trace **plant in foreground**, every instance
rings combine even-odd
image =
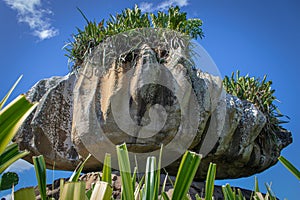
[[[277,159],[294,175],[299,181],[300,179],[300,171],[291,163],[283,156],[281,156]]]
[[[24,151],[19,151],[17,143],[12,143],[11,141],[17,132],[19,127],[34,108],[38,104],[32,104],[26,100],[24,95],[19,96],[6,106],[3,108],[4,105],[12,92],[22,77],[20,77],[9,91],[5,97],[0,101],[0,176],[1,174],[0,183],[0,190],[10,189],[12,186],[17,184],[19,179],[17,173],[7,172],[2,175],[3,171],[6,169],[12,164],[19,159],[23,157],[30,152]]]
[[[167,174],[160,189],[160,170],[162,150],[157,164],[155,157],[148,157],[144,176],[139,180],[137,180],[137,167],[135,167],[133,173],[131,171],[127,148],[125,144],[117,145],[117,153],[122,183],[122,187],[121,194],[122,200],[189,200],[190,198],[188,192],[195,174],[199,166],[201,158],[201,155],[188,151],[184,154],[176,177],[175,184],[171,183],[174,187],[173,192],[171,193],[165,191],[165,186],[169,176]],[[106,154],[101,178],[99,174],[99,180],[93,185],[91,189],[86,191],[86,187],[85,182],[79,181],[79,177],[86,161],[89,159],[90,155],[79,165],[70,178],[68,182],[61,180],[60,191],[60,200],[72,199],[109,200],[113,199],[112,193],[111,166],[111,158],[110,154]],[[38,180],[38,185],[42,200],[51,199],[47,197],[45,192],[46,190],[45,162],[43,156],[33,157]],[[216,164],[210,163],[205,186],[205,197],[201,198],[198,194],[194,197],[198,200],[210,200],[214,199],[213,195],[214,189],[214,183],[216,172]],[[237,191],[228,184],[222,187],[224,199],[229,200],[242,200],[246,199],[238,188]],[[255,181],[255,191],[251,199],[258,200],[271,200],[276,199],[268,185],[266,185],[268,193],[265,196],[259,191],[257,179]],[[34,188],[26,188],[15,192],[14,199],[31,200],[35,199]]]

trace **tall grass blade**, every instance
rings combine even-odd
[[[210,163],[207,176],[206,180],[205,191],[205,200],[212,200],[213,196],[214,188],[214,182],[216,174],[216,164]]]
[[[83,169],[85,164],[87,161],[91,156],[91,154],[89,154],[85,160],[80,164],[79,164],[71,176],[69,180],[69,182],[74,182],[78,181],[81,173]]]
[[[160,195],[162,196],[164,200],[170,200],[170,199],[167,194],[168,193],[164,192]]]
[[[104,164],[103,168],[102,181],[106,182],[111,185],[112,184],[111,171],[111,155],[106,153],[105,155]]]
[[[192,182],[197,170],[200,163],[201,157],[201,155],[193,152],[187,151],[184,155],[181,162],[176,178],[172,200],[181,200],[185,198]]]
[[[298,169],[284,157],[282,156],[281,155],[278,159],[294,176],[299,180],[300,180],[300,173]]]
[[[267,190],[267,195],[269,196],[269,200],[277,200],[277,199],[272,190],[271,191],[271,187],[267,184],[265,184],[265,186]]]
[[[226,186],[222,186],[222,190],[224,197],[225,200],[235,200],[236,196],[234,191],[232,189],[229,184],[224,185]]]
[[[5,96],[0,102],[0,110],[1,110],[9,97],[19,82],[23,76],[24,75],[21,75],[14,84]]]
[[[134,198],[134,190],[132,185],[131,172],[130,162],[128,154],[128,152],[125,142],[124,144],[118,145],[117,146],[117,153],[119,168],[121,176],[122,184],[122,200],[133,200]]]
[[[46,187],[46,167],[44,159],[45,158],[41,155],[42,156],[34,156],[33,159],[34,166],[36,174],[37,182],[38,182],[38,186],[40,193],[40,194],[42,200],[47,200]]]

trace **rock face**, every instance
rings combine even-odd
[[[133,55],[130,59],[126,57],[122,62],[111,61],[105,65],[100,63],[103,57],[103,50],[97,49],[77,74],[70,74],[64,77],[54,77],[40,81],[27,92],[26,96],[31,101],[38,101],[39,105],[33,113],[26,120],[15,139],[20,145],[20,149],[27,149],[32,153],[25,159],[31,162],[31,156],[43,154],[48,168],[55,164],[55,169],[68,170],[74,170],[80,159],[90,153],[94,156],[85,164],[85,171],[93,171],[98,170],[106,152],[114,154],[115,145],[126,142],[129,151],[141,157],[150,155],[146,152],[159,152],[160,147],[163,143],[167,153],[163,157],[163,163],[170,175],[176,175],[180,160],[176,153],[181,155],[187,149],[204,154],[195,179],[205,179],[209,161],[217,164],[217,179],[245,177],[263,171],[276,163],[281,150],[292,142],[291,133],[285,129],[273,134],[273,139],[263,140],[263,128],[266,122],[265,116],[252,104],[224,92],[221,86],[222,82],[219,78],[194,68],[190,67],[184,56],[178,58],[179,55],[186,55],[186,51],[179,46],[171,53],[165,55],[145,42]],[[165,58],[163,63],[158,58]]]

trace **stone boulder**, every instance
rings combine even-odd
[[[180,160],[180,156],[188,149],[204,155],[195,179],[204,179],[210,162],[217,163],[217,179],[234,178],[249,176],[267,169],[276,163],[282,149],[292,142],[291,133],[283,128],[279,132],[270,133],[274,138],[266,141],[263,130],[267,118],[251,103],[224,92],[222,88],[222,80],[218,77],[191,66],[187,59],[189,55],[184,46],[177,45],[175,49],[168,48],[167,53],[160,50],[159,45],[148,42],[142,42],[138,49],[126,52],[125,56],[118,56],[103,63],[104,54],[113,54],[117,52],[107,52],[100,46],[94,50],[83,66],[77,71],[62,77],[52,77],[48,79],[41,80],[25,94],[30,101],[38,101],[39,105],[31,114],[24,123],[15,138],[21,149],[27,149],[31,154],[24,159],[32,163],[31,156],[43,154],[48,168],[53,168],[64,170],[74,170],[77,164],[90,153],[94,156],[86,163],[84,171],[97,171],[102,165],[105,153],[111,153],[113,160],[112,167],[117,166],[115,145],[126,142],[129,152],[132,156],[137,155],[142,161],[139,169],[143,168],[147,155],[158,155],[161,145],[164,145],[162,164],[171,175],[176,175]]]

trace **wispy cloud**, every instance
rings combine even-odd
[[[17,11],[17,14],[18,22],[28,24],[28,25],[33,32],[33,35],[38,37],[41,41],[42,40],[54,37],[54,36],[58,35],[59,31],[51,25],[50,18],[46,17],[53,14],[51,10],[42,8],[42,4],[41,0],[3,0],[10,8]]]
[[[144,2],[140,3],[140,7],[143,12],[151,12],[159,10],[160,11],[167,10],[170,6],[174,6],[177,5],[181,7],[189,5],[188,4],[188,0],[166,0],[161,2],[157,5],[155,5],[152,3],[148,2]]]
[[[20,159],[19,159],[6,169],[5,172],[9,171],[12,172],[20,173],[30,169],[33,168],[33,165],[24,160]]]

